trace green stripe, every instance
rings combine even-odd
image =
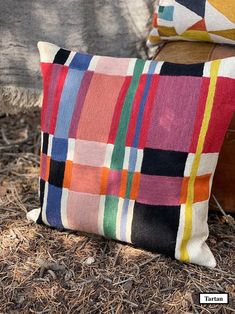
[[[127,93],[122,110],[118,128],[117,135],[115,141],[112,157],[111,162],[111,167],[109,168],[114,169],[121,170],[123,166],[124,157],[125,153],[125,144],[127,131],[131,113],[132,106],[136,91],[138,86],[139,80],[144,68],[145,62],[144,60],[137,59],[135,66],[133,75],[130,86]]]
[[[130,199],[130,194],[132,183],[133,176],[133,172],[128,172],[127,179],[126,192],[126,196],[124,197]]]
[[[104,235],[113,239],[116,239],[116,221],[118,208],[118,204],[119,198],[114,196],[106,196],[105,204],[104,217],[103,225]]]

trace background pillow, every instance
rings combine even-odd
[[[235,57],[203,63],[186,65],[136,59],[103,57],[73,52],[47,43],[39,43],[44,92],[41,127],[42,133],[40,188],[41,209],[34,211],[36,221],[58,228],[65,228],[95,233],[130,243],[136,246],[159,252],[186,262],[191,262],[208,266],[215,266],[215,260],[205,241],[208,235],[207,215],[210,190],[220,148],[234,109],[235,81]]]
[[[197,1],[191,0],[160,0],[160,2],[156,4],[155,12],[153,18],[153,27],[148,38],[147,45],[149,46],[153,46],[157,44],[162,40],[178,40],[203,41],[221,43],[235,44],[235,0],[201,0]]]

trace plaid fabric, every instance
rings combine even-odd
[[[41,208],[37,222],[42,222],[52,227],[79,230],[102,235],[183,260],[209,266],[215,266],[214,257],[205,242],[208,235],[207,216],[209,195],[220,148],[235,107],[235,57],[200,64],[184,65],[153,61],[95,56],[69,51],[47,43],[39,43],[44,93],[41,124],[42,134],[40,185]]]
[[[155,11],[153,17],[152,29],[147,40],[147,46],[151,47],[157,44],[162,40],[180,40],[201,41],[221,43],[235,44],[235,0],[195,0],[159,0],[156,2]]]

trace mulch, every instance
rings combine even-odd
[[[59,231],[27,221],[26,214],[31,209],[39,207],[38,186],[40,134],[39,121],[39,110],[25,114],[0,117],[0,263],[0,313],[105,313],[230,313],[234,312],[235,304],[235,258],[234,254],[235,246],[234,226],[227,223],[228,219],[219,212],[210,212],[209,217],[210,236],[208,242],[217,260],[217,265],[215,269],[211,269],[194,265],[187,265],[163,256],[149,252],[124,244],[93,235],[88,235],[79,232]],[[230,301],[228,305],[200,305],[198,301],[199,292],[228,292],[230,296]]]

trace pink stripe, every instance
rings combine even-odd
[[[69,68],[65,66],[63,66],[60,73],[55,94],[54,100],[51,117],[50,124],[49,134],[54,134],[55,130],[57,117],[60,100],[63,89],[64,84],[68,71]]]
[[[112,195],[120,196],[119,195],[121,180],[121,171],[115,170],[110,170],[109,173],[108,177],[108,181],[107,194]]]
[[[191,143],[189,151],[195,153],[196,151],[198,140],[199,135],[202,123],[204,113],[205,109],[206,101],[208,93],[210,81],[210,79],[206,77],[203,77],[202,79],[202,83],[200,95],[198,103],[197,110],[194,123],[194,129],[191,141]]]
[[[114,144],[115,141],[118,128],[119,121],[122,109],[127,91],[129,87],[131,80],[132,77],[126,77],[126,78],[120,92],[116,105],[111,125],[110,132],[109,136],[108,143]]]
[[[49,88],[50,86],[51,76],[53,64],[45,63],[41,63],[41,69],[43,80],[43,101],[41,115],[41,129],[44,133],[45,131],[46,112],[47,109],[48,103]]]
[[[75,146],[73,162],[77,164],[92,166],[101,167],[103,166],[105,158],[106,150],[107,145],[105,143],[101,143],[92,141],[86,141],[77,139],[75,142]]]
[[[235,103],[235,80],[230,78],[218,77],[216,87],[213,106],[210,120],[209,125],[204,144],[203,151],[204,153],[213,152],[219,152],[224,141],[225,135],[231,121],[231,119],[234,113]],[[222,106],[225,100],[226,98],[226,106]]]
[[[100,196],[98,195],[94,195],[83,193],[69,191],[67,206],[67,214],[68,224],[70,229],[83,231],[98,234],[98,216]]]
[[[126,78],[119,76],[111,76],[102,74],[94,73],[84,102],[78,126],[76,137],[80,139],[94,141],[103,142],[107,143],[110,129],[115,108],[121,89]]]
[[[60,78],[61,69],[63,68],[63,65],[55,64],[53,64],[51,76],[50,81],[51,82],[50,85],[48,93],[48,102],[45,114],[45,122],[44,124],[45,132],[49,132],[50,123],[50,119],[52,112],[53,108],[54,98],[57,86],[58,81]]]
[[[143,116],[141,128],[139,142],[139,148],[144,148],[146,143],[148,129],[150,121],[150,117],[154,103],[154,101],[156,94],[159,81],[159,75],[153,75],[152,78],[150,90],[147,98],[147,102],[145,108]]]
[[[102,73],[106,75],[109,75],[126,76],[126,75],[128,68],[129,63],[131,59],[127,58],[116,58],[103,56],[99,58],[98,63],[95,69],[95,72],[98,73]]]
[[[159,87],[157,90],[156,100],[152,111],[150,124],[148,130],[147,147],[169,150],[188,152],[191,142],[194,121],[199,98],[202,79],[201,77],[173,76],[161,76],[159,82]]]
[[[181,191],[181,187],[183,178],[179,177],[173,177],[157,176],[147,175],[141,174],[140,181],[140,185],[139,192],[137,197],[137,201],[144,204],[155,205],[179,205],[180,195]]]
[[[73,113],[72,120],[70,125],[69,136],[71,138],[76,138],[77,129],[84,101],[87,94],[87,91],[89,87],[93,74],[93,72],[89,71],[85,72],[85,73],[78,93],[74,111]]]
[[[135,95],[133,104],[132,109],[131,115],[129,123],[128,128],[126,139],[126,146],[130,146],[131,147],[133,143],[133,139],[136,131],[136,125],[138,117],[139,109],[139,108],[143,94],[146,82],[147,76],[146,74],[145,74],[141,76],[140,79],[137,90]]]

